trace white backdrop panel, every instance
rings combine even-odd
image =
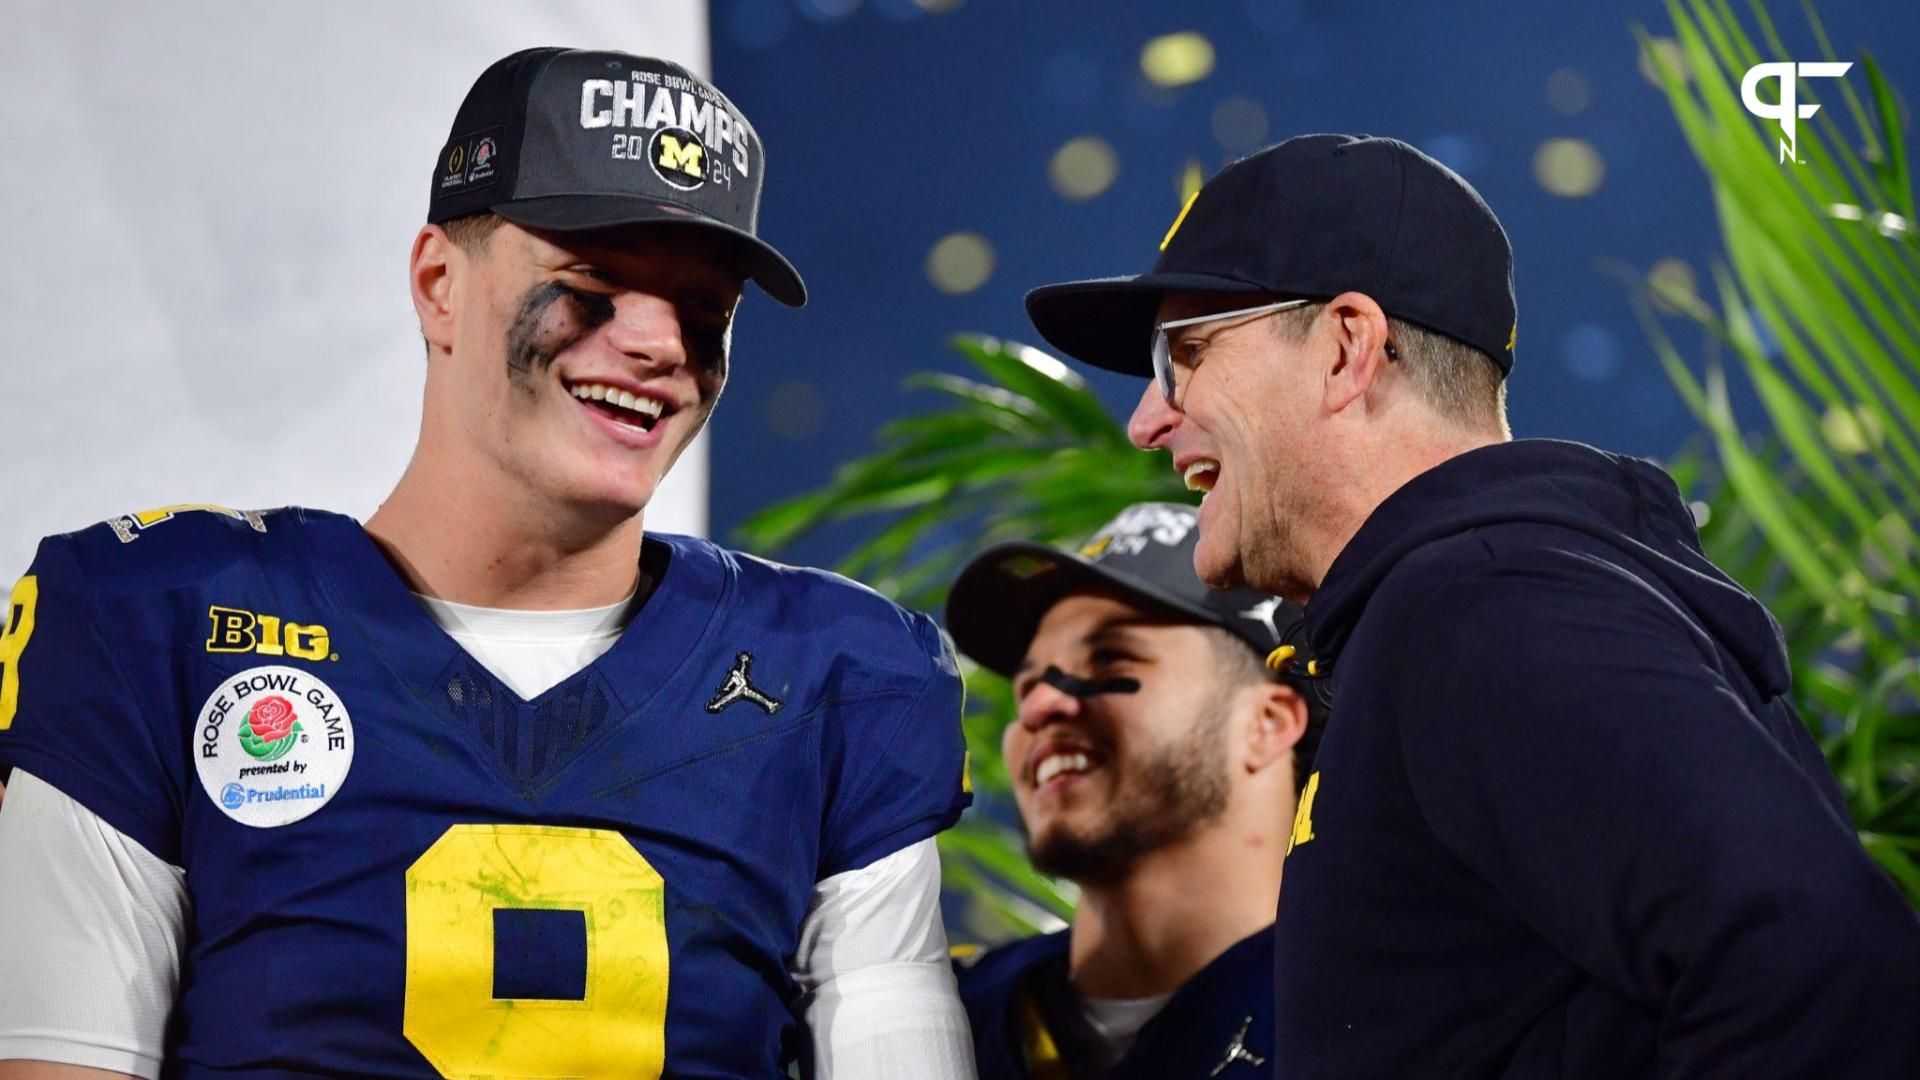
[[[490,61],[529,45],[607,47],[671,58],[703,74],[709,70],[706,9],[702,0],[484,2],[336,0],[258,3],[11,0],[0,20],[0,440],[0,593],[29,562],[37,537],[152,506],[191,501],[259,508],[301,503],[367,517],[399,476],[416,437],[425,357],[404,281],[410,241],[425,215],[429,182],[460,98]],[[705,532],[708,457],[704,439],[684,456],[646,516],[653,530]]]

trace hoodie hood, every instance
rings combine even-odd
[[[1573,530],[1603,541],[1668,588],[1736,660],[1758,691],[1776,697],[1789,688],[1790,672],[1782,630],[1766,608],[1704,557],[1692,516],[1672,478],[1652,462],[1607,453],[1581,444],[1552,440],[1520,440],[1481,448],[1458,456],[1413,479],[1380,504],[1337,557],[1306,609],[1306,628],[1316,656],[1332,665],[1360,618],[1375,589],[1402,560],[1422,546],[1477,529],[1514,523],[1546,524]]]

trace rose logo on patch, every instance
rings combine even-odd
[[[284,756],[294,745],[301,730],[293,704],[286,698],[277,694],[263,697],[252,706],[245,723],[237,727],[240,744],[251,757],[263,762],[269,762]]]
[[[473,157],[474,166],[485,167],[491,160],[495,153],[495,145],[493,139],[489,137],[481,140],[474,152]]]

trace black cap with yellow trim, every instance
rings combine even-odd
[[[1047,285],[1028,293],[1025,304],[1034,326],[1047,341],[1068,355],[1093,366],[1134,375],[1150,375],[1150,336],[1161,296],[1168,290],[1326,299],[1350,290],[1369,294],[1387,314],[1437,331],[1486,353],[1506,375],[1511,369],[1517,328],[1510,243],[1496,217],[1471,184],[1405,142],[1387,138],[1318,134],[1297,137],[1245,156],[1212,178],[1182,208],[1148,274]]]
[[[1284,599],[1244,589],[1214,591],[1199,580],[1191,563],[1198,533],[1194,507],[1170,503],[1140,503],[1126,508],[1075,553],[1035,542],[1008,542],[986,549],[966,564],[950,591],[944,616],[957,648],[981,665],[1009,678],[1020,665],[1045,614],[1063,598],[1075,593],[1104,589],[1180,621],[1225,628],[1241,638],[1263,660],[1292,640],[1297,644],[1302,610]],[[1305,658],[1295,656],[1292,670],[1305,670]]]

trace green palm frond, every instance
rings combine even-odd
[[[1685,71],[1647,50],[1683,133],[1709,179],[1727,253],[1708,299],[1657,282],[1636,298],[1656,354],[1706,432],[1707,451],[1683,472],[1689,490],[1710,493],[1703,539],[1710,556],[1769,604],[1786,630],[1794,663],[1794,698],[1841,780],[1866,848],[1920,905],[1920,559],[1920,366],[1920,246],[1914,231],[1914,196],[1895,94],[1871,54],[1857,60],[1870,92],[1864,102],[1846,80],[1837,84],[1845,108],[1823,108],[1798,134],[1799,163],[1779,160],[1779,133],[1744,109],[1738,85],[1751,65],[1790,57],[1763,8],[1752,9],[1763,44],[1757,45],[1725,0],[1669,2]],[[1705,365],[1690,365],[1651,310],[1648,299],[1702,327],[1710,350]],[[1765,436],[1755,439],[1734,413],[1723,357],[1751,384],[1766,414]],[[1825,82],[1800,87],[1801,102],[1833,86]],[[1809,9],[1816,36],[1832,60],[1824,29]]]

